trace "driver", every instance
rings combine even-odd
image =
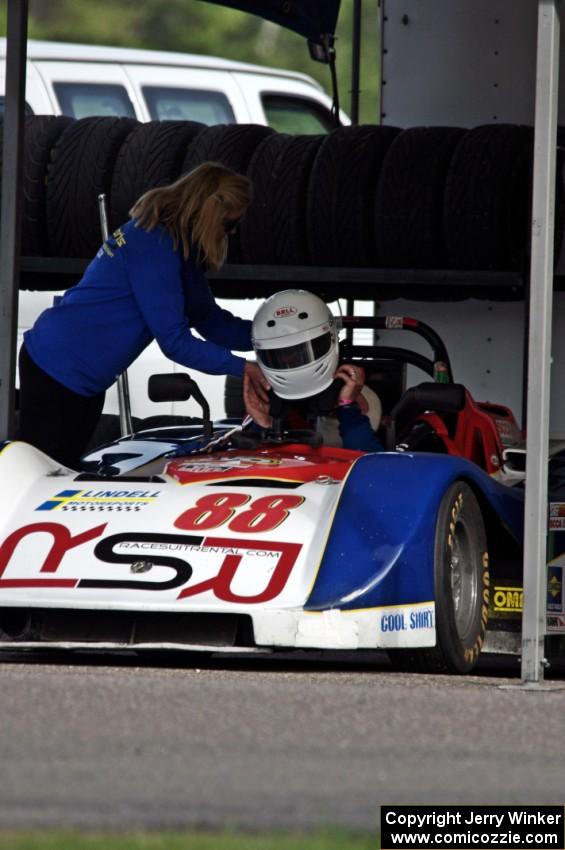
[[[301,290],[287,290],[269,297],[258,310],[252,323],[252,342],[259,366],[272,389],[270,404],[259,397],[251,381],[244,378],[244,399],[247,410],[260,427],[271,428],[273,424],[273,407],[284,408],[280,401],[286,402],[285,419],[290,425],[297,408],[309,408],[306,418],[321,434],[326,445],[371,452],[382,451],[384,447],[375,432],[380,422],[382,410],[378,397],[365,383],[365,371],[356,364],[339,364],[339,342],[335,318],[323,300],[309,292]],[[301,403],[306,399],[311,401],[309,405]]]

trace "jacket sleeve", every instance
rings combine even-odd
[[[209,314],[195,325],[195,330],[208,341],[226,345],[230,350],[243,351],[252,351],[251,334],[252,322],[235,316],[229,311],[219,307],[210,292]]]
[[[369,452],[375,452],[384,451],[383,444],[372,429],[369,418],[363,414],[357,404],[351,404],[337,408],[337,415],[340,433],[342,438],[343,448]]]
[[[128,245],[127,263],[129,279],[133,294],[143,319],[165,356],[186,367],[210,374],[228,374],[239,376],[243,374],[246,360],[232,354],[228,347],[212,341],[204,341],[193,336],[188,318],[185,314],[185,307],[182,283],[182,261],[178,252],[174,250],[170,236],[159,230],[148,232],[138,229]]]

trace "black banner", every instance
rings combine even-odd
[[[432,850],[490,850],[494,848],[537,848],[541,850],[565,850],[564,806],[452,806],[406,806],[381,806],[381,850],[405,850],[409,848],[428,848]]]

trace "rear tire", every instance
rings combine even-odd
[[[433,649],[400,650],[389,653],[392,664],[398,669],[426,672],[467,673],[475,666],[483,644],[488,615],[489,591],[489,566],[485,525],[477,499],[469,485],[457,480],[447,490],[440,505],[436,524],[434,554],[434,574],[437,644]]]

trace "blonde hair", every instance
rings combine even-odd
[[[172,237],[175,250],[182,243],[184,257],[187,259],[193,247],[198,247],[200,259],[213,269],[219,269],[225,261],[228,245],[227,236],[218,237],[226,217],[240,215],[246,211],[251,199],[251,184],[248,178],[217,162],[204,162],[169,185],[149,190],[137,200],[129,213],[138,226],[150,231],[160,224],[166,228]]]

